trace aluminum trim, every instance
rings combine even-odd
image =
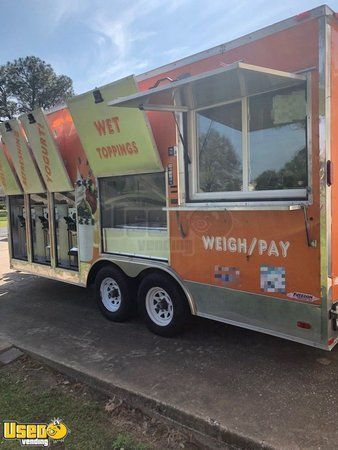
[[[166,209],[166,218],[167,226],[165,231],[167,235],[168,243],[168,257],[166,260],[168,261],[168,265],[171,265],[171,256],[170,235],[170,222],[169,211]],[[168,169],[168,165],[165,170],[165,182],[166,202],[166,208],[168,208],[170,200],[169,199],[169,190]],[[159,231],[163,233],[164,233],[164,229],[163,231],[157,230]]]
[[[224,291],[243,294],[245,295],[249,295],[257,297],[261,297],[265,299],[271,299],[283,302],[291,303],[295,303],[309,306],[315,308],[320,309],[321,307],[320,305],[312,304],[305,303],[294,298],[291,302],[288,298],[276,297],[272,295],[265,294],[247,291],[239,289],[234,289],[234,288],[218,286],[213,284],[207,283],[203,283],[191,280],[185,279],[184,278],[184,282],[194,285],[199,286],[206,286],[215,290]]]
[[[219,318],[219,317],[204,313],[198,313],[197,311],[196,315],[200,317],[232,325],[258,332],[285,339],[295,342],[329,351],[333,348],[335,344],[330,346],[322,344],[312,340],[308,340],[297,337],[276,331],[270,329],[235,321],[230,319]]]
[[[53,193],[49,192],[47,192],[48,206],[48,212],[49,216],[48,218],[49,224],[50,246],[51,268],[54,269],[57,267],[57,261],[56,254],[57,256],[56,245],[57,245],[56,240],[56,233],[55,214],[54,197]]]
[[[322,341],[321,334],[321,306],[309,303],[274,297],[273,294],[258,294],[244,291],[240,291],[226,287],[207,284],[184,280],[185,285],[189,288],[195,299],[197,310],[197,315],[204,316],[220,322],[228,323],[270,334],[287,338],[305,343],[309,345],[328,347],[328,341]],[[297,320],[302,320],[310,322],[311,326],[307,331],[297,326]]]
[[[241,136],[242,142],[242,173],[243,187],[242,185],[243,192],[249,192],[250,166],[249,162],[250,160],[249,132],[249,118],[248,101],[248,97],[243,97],[241,105],[242,113],[242,138]]]
[[[12,259],[12,268],[21,272],[22,272],[49,279],[62,282],[67,284],[71,284],[82,287],[86,287],[86,283],[83,283],[80,279],[79,273],[73,270],[57,268],[52,268],[48,265],[36,263],[32,263],[16,259]],[[67,274],[67,278],[63,275]]]
[[[329,289],[328,266],[329,259],[328,254],[329,225],[328,220],[328,210],[327,212],[329,191],[326,181],[326,171],[328,146],[327,123],[328,119],[327,115],[329,105],[327,99],[327,92],[329,77],[328,68],[328,31],[326,18],[322,17],[319,21],[319,117],[319,140],[320,190],[319,194],[320,198],[320,261],[321,279],[322,301],[322,342],[328,342],[328,330],[329,326],[328,313],[329,308],[328,295]]]
[[[11,216],[10,205],[9,196],[6,196],[5,199],[6,203],[7,217],[7,238],[9,255],[10,265],[11,263],[13,253],[12,236]]]
[[[146,103],[144,105],[141,100],[146,100],[149,96],[152,97],[154,95],[172,91],[183,86],[191,85],[193,83],[219,75],[229,73],[233,71],[239,74],[242,72],[249,72],[260,73],[263,75],[269,75],[286,79],[287,80],[293,80],[301,82],[306,81],[306,77],[302,75],[249,64],[240,62],[236,62],[225,67],[221,67],[210,71],[203,72],[199,74],[173,82],[169,84],[145,91],[141,91],[134,94],[112,100],[107,102],[107,106],[122,107],[130,107],[135,108],[135,106],[131,106],[125,103],[132,101],[136,101],[140,100],[141,109],[145,108],[150,109],[150,105]],[[169,105],[170,111],[177,106]],[[161,108],[165,108],[167,105],[161,105]],[[177,107],[182,110],[182,104]],[[236,98],[228,100],[233,102]],[[278,88],[269,89],[271,90],[277,90]],[[186,105],[183,105],[183,109],[185,109]]]
[[[183,206],[171,207],[167,208],[163,208],[163,210],[176,211],[220,211],[228,211],[243,210],[247,211],[268,210],[274,211],[281,210],[290,210],[301,209],[302,206],[308,206],[307,202],[302,203],[296,202],[280,202],[274,201],[273,204],[270,200],[269,202],[259,202],[227,203],[217,204],[217,202],[213,203],[188,203]]]
[[[162,261],[168,263],[168,259],[166,258],[150,256],[143,254],[130,253],[126,252],[121,252],[115,251],[115,252],[108,253],[110,252],[105,252],[106,255],[115,255],[128,256],[136,258],[140,258],[144,259],[145,258],[152,261]]]
[[[308,182],[308,187],[304,189],[269,190],[263,191],[249,191],[250,166],[249,163],[250,154],[249,135],[249,114],[248,97],[239,98],[224,102],[217,103],[204,108],[195,109],[188,112],[188,144],[191,148],[191,163],[189,167],[189,197],[191,201],[212,200],[219,200],[222,205],[227,203],[231,199],[240,201],[252,198],[259,200],[270,199],[271,203],[279,199],[284,198],[296,199],[296,205],[301,198],[307,205],[312,204],[312,175],[311,171],[312,167],[312,141],[309,137],[312,129],[311,124],[312,112],[310,74],[307,74],[303,77],[306,81],[306,92],[307,96],[306,107],[307,135]],[[241,102],[242,116],[242,137],[243,191],[209,192],[198,192],[198,168],[199,170],[198,158],[199,154],[198,149],[197,125],[196,114],[199,111],[230,104]],[[267,92],[279,92],[275,89]],[[288,204],[295,204],[291,202]]]
[[[204,199],[207,200],[217,199],[222,200],[223,198],[225,202],[232,199],[237,200],[254,198],[255,199],[288,199],[286,198],[295,199],[303,199],[306,201],[308,193],[306,189],[287,189],[283,190],[275,190],[253,191],[235,191],[213,192],[195,192],[191,195],[191,199],[194,200]]]
[[[26,234],[27,256],[27,262],[32,264],[33,262],[33,244],[32,233],[31,218],[30,197],[31,194],[26,194],[25,192],[24,197],[24,205],[26,213]]]
[[[312,134],[313,128],[312,123],[313,119],[312,96],[312,77],[311,72],[308,72],[307,75],[306,103],[306,108],[307,118],[306,122],[307,132],[307,149],[308,179],[308,198],[309,204],[313,204],[313,172],[312,174],[313,166],[312,162],[313,154],[313,149]]]

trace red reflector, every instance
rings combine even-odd
[[[296,20],[299,21],[305,20],[305,19],[310,17],[311,15],[310,11],[306,11],[297,15],[296,16]]]
[[[334,338],[330,338],[328,341],[328,344],[329,346],[333,344],[334,342]]]
[[[311,328],[311,324],[306,322],[298,321],[297,322],[297,327],[305,329],[309,329]]]

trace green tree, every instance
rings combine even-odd
[[[242,177],[242,164],[238,157],[230,140],[226,137],[222,135],[216,130],[212,129],[208,133],[200,135],[199,170],[199,180],[200,188],[205,192],[236,191],[241,189]]]
[[[72,81],[68,76],[62,75],[57,75],[51,66],[41,59],[34,56],[26,56],[28,57],[16,59],[12,62],[8,62],[5,66],[0,66],[0,71],[2,91],[0,91],[0,108],[1,116],[9,118],[17,113],[28,112],[38,107],[49,108],[64,101],[68,98],[74,95]]]
[[[306,148],[302,148],[296,153],[294,157],[283,166],[279,171],[273,170],[267,170],[261,173],[255,180],[256,184],[255,189],[258,190],[277,189],[296,188],[301,188],[307,186],[307,155]]]
[[[7,65],[5,66],[0,66],[0,118],[10,119],[18,112],[17,108],[17,104],[14,100],[11,91],[9,87],[9,78]]]

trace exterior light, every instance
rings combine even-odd
[[[26,116],[28,117],[29,124],[33,124],[37,122],[36,121],[32,113],[30,113]]]
[[[101,93],[99,89],[95,89],[93,92],[94,99],[96,104],[99,103],[103,102],[104,100]]]

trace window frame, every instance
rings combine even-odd
[[[241,97],[230,101],[213,104],[207,107],[200,108],[193,110],[187,112],[186,129],[188,145],[190,149],[190,155],[191,163],[186,165],[186,182],[187,206],[196,204],[208,206],[209,203],[221,206],[226,204],[249,205],[260,204],[263,202],[267,205],[279,205],[308,204],[312,203],[312,167],[311,112],[311,78],[309,74],[305,83],[306,115],[306,127],[305,131],[307,150],[307,169],[308,173],[307,187],[302,189],[263,190],[249,191],[249,164],[250,158],[249,135],[249,98],[270,93],[282,91],[283,89],[268,90],[254,95]],[[199,167],[198,166],[198,138],[197,134],[198,130],[196,112],[237,102],[241,102],[242,114],[242,169],[243,191],[198,192]]]

